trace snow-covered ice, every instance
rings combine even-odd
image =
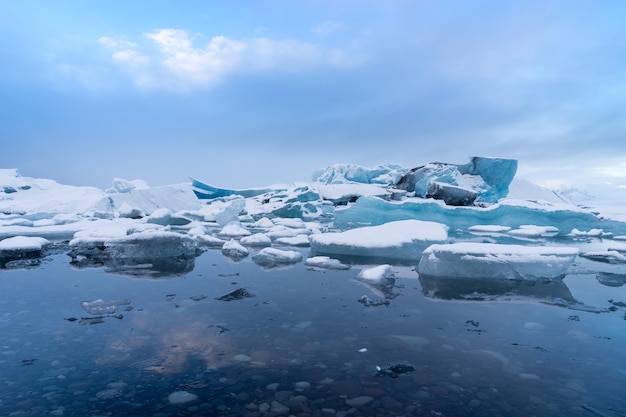
[[[311,249],[318,254],[330,254],[410,260],[418,259],[422,251],[429,245],[433,243],[446,241],[448,236],[448,228],[445,224],[416,220],[403,220],[399,221],[393,221],[381,225],[351,229],[343,232],[336,232],[311,235]]]

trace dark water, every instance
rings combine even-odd
[[[626,287],[600,285],[593,270],[595,263],[580,259],[574,273],[561,282],[491,285],[482,281],[466,285],[420,279],[410,266],[394,266],[396,277],[394,288],[374,291],[354,279],[362,267],[358,265],[347,271],[308,270],[303,263],[284,269],[263,270],[248,259],[233,263],[216,251],[209,251],[196,258],[194,270],[178,277],[153,279],[112,274],[101,268],[72,269],[65,254],[53,255],[33,269],[0,270],[0,416],[328,416],[626,416],[626,348]],[[89,314],[80,303],[101,299],[114,306],[115,312]],[[189,402],[173,405],[170,394],[180,391],[198,396]],[[215,299],[242,287],[249,296],[230,301]],[[375,306],[358,302],[364,294]]]

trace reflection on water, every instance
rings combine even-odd
[[[361,267],[337,271],[307,269],[301,262],[290,268],[265,271],[247,259],[235,264],[226,260],[218,251],[209,251],[196,258],[191,269],[173,279],[134,279],[133,274],[110,274],[105,268],[70,268],[66,254],[54,255],[38,268],[0,271],[3,296],[0,302],[0,416],[56,415],[65,416],[357,416],[528,416],[591,416],[594,411],[613,416],[626,415],[623,385],[626,375],[625,330],[626,288],[600,284],[583,259],[576,274],[561,280],[543,282],[438,280],[419,276],[410,266],[393,266],[395,277],[386,281],[383,289],[356,279]],[[365,296],[373,303],[358,302]]]

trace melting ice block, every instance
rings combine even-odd
[[[311,249],[318,254],[335,254],[362,257],[370,257],[408,260],[415,260],[419,259],[421,252],[429,245],[436,242],[443,242],[447,240],[448,227],[439,223],[416,220],[403,220],[386,223],[381,225],[358,228],[340,232],[311,235]]]
[[[554,279],[563,277],[578,255],[578,249],[565,247],[529,246],[486,243],[463,242],[451,244],[434,244],[427,248],[423,253],[417,268],[419,275],[449,278],[534,280],[540,278]]]

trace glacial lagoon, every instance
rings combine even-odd
[[[127,265],[120,270],[104,265],[70,264],[69,248],[60,245],[41,260],[10,263],[0,273],[2,296],[0,303],[0,415],[5,416],[333,416],[626,416],[624,385],[626,378],[626,294],[624,266],[578,257],[564,280],[526,281],[430,279],[418,276],[414,264],[391,264],[394,280],[382,290],[356,279],[361,270],[380,263],[352,259],[350,270],[327,270],[308,267],[302,262],[279,268],[261,268],[248,257],[236,262],[211,249],[184,265],[160,265],[161,273],[147,273],[146,265]],[[590,251],[614,247],[621,242],[591,239],[582,248]],[[298,249],[306,260],[309,249]]]

